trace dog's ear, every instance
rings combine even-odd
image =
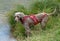
[[[16,12],[15,15],[16,16],[20,14],[20,12]]]
[[[15,16],[18,15],[24,15],[24,13],[22,12],[17,12],[16,11]]]

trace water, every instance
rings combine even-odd
[[[7,16],[4,15],[8,12],[8,11],[13,9],[15,6],[15,4],[21,4],[25,6],[27,8],[30,6],[30,2],[33,0],[0,0],[0,41],[15,41],[17,40],[12,37],[11,39],[11,36],[10,27],[8,21]]]
[[[0,15],[0,41],[17,41],[12,37],[11,39],[10,35],[11,37],[10,29],[9,25],[7,21],[7,17],[5,15],[1,14]]]

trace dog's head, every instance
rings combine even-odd
[[[16,12],[15,15],[15,21],[19,21],[19,19],[25,16],[23,12]]]

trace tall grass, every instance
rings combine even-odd
[[[42,1],[38,1],[33,4],[32,3],[31,9],[32,7],[31,12],[32,13],[36,13],[45,11],[46,12],[52,12],[55,8],[57,5],[56,1],[52,0],[40,0]]]
[[[23,12],[28,15],[29,14],[37,14],[39,12],[44,12],[42,11],[47,12],[49,13],[54,11],[52,10],[56,9],[54,8],[57,7],[57,4],[59,7],[58,2],[60,0],[56,1],[58,0],[39,0],[41,1],[37,1],[32,4],[30,9],[28,11],[24,6],[20,5],[17,5],[15,9],[10,11],[9,13],[8,11],[8,19],[11,26],[11,30],[13,35],[17,38],[18,41],[57,41],[58,40],[59,41],[60,40],[59,37],[60,39],[59,34],[60,36],[59,32],[60,28],[59,29],[60,25],[59,26],[60,22],[59,16],[55,17],[53,17],[51,16],[49,21],[48,22],[46,26],[46,28],[47,29],[43,30],[40,28],[40,24],[36,25],[34,29],[32,31],[31,29],[32,35],[32,36],[28,38],[30,39],[27,38],[23,40],[25,33],[24,35],[25,30],[23,25],[19,22],[16,22],[14,19],[14,13],[18,11]],[[56,30],[56,31],[55,32],[55,30]],[[58,31],[58,32],[57,33],[57,31]],[[57,37],[57,38],[56,39],[56,37]]]

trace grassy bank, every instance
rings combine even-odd
[[[58,6],[59,8],[59,1],[55,0],[42,0],[34,2],[31,6],[30,9],[26,9],[25,7],[21,5],[17,5],[15,9],[10,11],[9,13],[8,11],[8,19],[11,27],[11,31],[14,37],[17,37],[15,38],[19,41],[60,41],[59,37],[60,38],[59,34],[60,36],[60,22],[59,15],[57,16],[51,16],[46,26],[45,30],[43,30],[40,28],[40,24],[39,24],[34,27],[35,28],[31,30],[32,34],[31,38],[30,36],[29,39],[24,37],[25,36],[24,32],[25,32],[24,26],[19,22],[17,23],[14,19],[14,13],[18,11],[23,12],[28,15],[31,14],[37,14],[39,12],[44,12],[42,11],[47,12],[49,13],[54,11],[52,10],[56,9],[54,8]],[[59,12],[60,11],[57,11],[57,15]],[[59,9],[58,8],[58,10],[59,10]]]

